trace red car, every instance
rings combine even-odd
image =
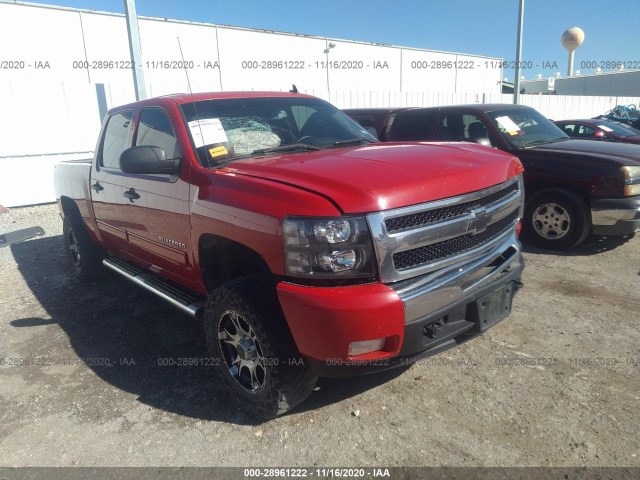
[[[597,119],[584,119],[580,120],[569,120],[555,121],[554,123],[564,131],[570,137],[576,139],[591,140],[608,141],[640,144],[640,130],[625,124],[616,122]]]

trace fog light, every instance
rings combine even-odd
[[[376,351],[383,350],[385,343],[385,338],[381,338],[379,339],[354,342],[351,343],[349,349],[349,356],[355,356]]]

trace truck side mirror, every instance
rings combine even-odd
[[[124,173],[141,174],[167,174],[172,175],[178,173],[180,164],[180,158],[171,159],[167,160],[165,152],[162,148],[155,146],[144,145],[125,149],[120,156],[120,168]]]

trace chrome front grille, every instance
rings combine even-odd
[[[434,271],[459,262],[468,261],[484,254],[510,234],[522,213],[521,208],[523,197],[522,181],[519,177],[502,184],[472,193],[410,207],[371,214],[367,217],[373,237],[378,260],[380,274],[382,282],[395,282]]]
[[[512,194],[518,190],[517,181],[494,193],[478,199],[460,204],[425,211],[404,216],[386,219],[385,224],[388,232],[392,233],[420,227],[428,224],[446,220],[452,218],[463,215],[470,210],[488,206]]]
[[[519,213],[515,211],[506,217],[491,224],[481,233],[475,235],[469,234],[453,238],[440,242],[417,248],[396,253],[392,256],[396,270],[402,270],[431,262],[434,262],[464,253],[481,245],[500,235],[510,228],[518,218]]]

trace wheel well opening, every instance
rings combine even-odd
[[[530,200],[537,194],[543,192],[548,194],[553,193],[565,193],[572,194],[580,198],[585,204],[589,205],[589,198],[582,190],[568,186],[542,185],[532,185],[526,187],[525,198],[525,204],[529,205]]]
[[[64,217],[69,217],[70,219],[75,216],[80,216],[79,210],[74,200],[68,197],[62,196],[59,200]]]
[[[257,274],[268,276],[273,275],[264,259],[254,250],[244,245],[228,239],[214,235],[206,234],[201,237],[199,243],[199,260],[202,277],[209,291],[231,280],[244,276]]]

